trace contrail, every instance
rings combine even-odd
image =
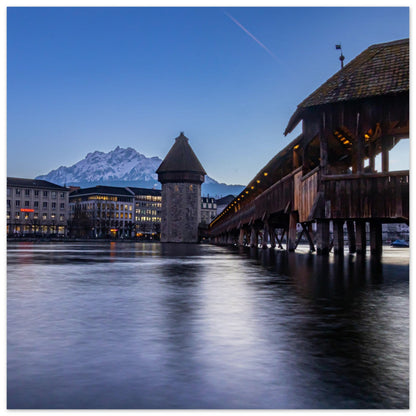
[[[225,11],[224,12],[225,16],[226,15],[239,27],[247,34],[258,44],[272,57],[277,61],[279,61],[279,60],[266,46],[251,33],[239,22],[232,16],[230,14]]]

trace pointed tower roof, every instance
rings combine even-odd
[[[178,173],[195,173],[201,175],[205,175],[206,173],[200,162],[190,146],[188,138],[181,132],[180,136],[177,137],[174,144],[157,170],[156,173],[160,174],[177,172]]]

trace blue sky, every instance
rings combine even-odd
[[[409,8],[308,8],[304,7],[154,8],[24,8],[7,8],[7,176],[36,177],[62,165],[71,166],[93,150],[108,151],[118,146],[134,148],[147,156],[165,157],[179,131],[184,131],[208,175],[221,182],[246,184],[275,154],[300,133],[300,126],[286,138],[283,132],[297,105],[340,68],[339,54],[334,45],[341,42],[346,64],[370,45],[409,37]],[[401,148],[391,159],[397,169],[408,169],[408,141]]]

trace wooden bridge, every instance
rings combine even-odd
[[[294,251],[302,235],[308,239],[311,251],[315,251],[315,243],[318,254],[327,254],[333,245],[335,253],[344,253],[344,224],[347,224],[349,252],[366,252],[366,223],[369,223],[371,252],[380,255],[382,246],[382,224],[390,222],[409,222],[409,171],[389,171],[389,152],[400,140],[409,138],[409,39],[392,42],[371,46],[338,72],[302,102],[292,116],[284,133],[289,134],[302,120],[302,133],[272,159],[210,225],[211,241],[222,244],[259,245],[283,248],[282,242],[285,235],[286,250]],[[381,156],[381,172],[376,172],[376,156]],[[297,232],[297,224],[301,224],[301,232]],[[330,228],[333,236],[330,242]]]

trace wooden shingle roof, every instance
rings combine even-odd
[[[156,173],[177,172],[189,172],[198,173],[205,175],[206,173],[200,162],[189,144],[187,137],[181,132],[180,136],[177,137],[174,144],[157,170]]]
[[[348,101],[377,96],[409,92],[409,39],[403,39],[397,41],[373,45],[369,47],[334,75],[298,105],[296,112],[292,115],[284,134],[290,133],[300,120],[303,112],[306,108],[344,101]]]

